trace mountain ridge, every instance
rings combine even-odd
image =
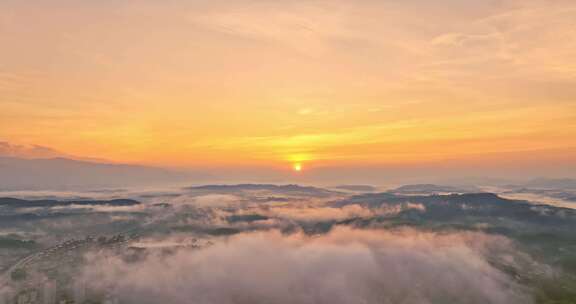
[[[166,183],[183,182],[195,178],[205,177],[207,175],[196,173],[182,172],[174,170],[141,165],[124,164],[79,160],[61,157],[28,159],[24,158],[0,156],[0,190],[28,190],[51,189],[62,189],[74,187],[83,188],[91,188],[113,186],[126,186],[145,185],[159,183]]]

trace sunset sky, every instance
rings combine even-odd
[[[72,155],[123,162],[185,168],[235,166],[251,166],[292,169],[298,163],[305,168],[323,167],[416,166],[438,163],[459,164],[508,164],[543,166],[576,163],[576,0],[325,0],[272,1],[268,0],[103,0],[97,1],[59,0],[26,1],[4,0],[0,2],[0,140],[19,145],[41,145]]]

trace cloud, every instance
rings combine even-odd
[[[240,201],[239,197],[234,195],[214,194],[210,194],[208,195],[203,195],[195,198],[193,204],[198,207],[208,207],[212,208],[223,207],[238,205]]]
[[[520,1],[508,0],[502,2],[498,9],[481,17],[470,20],[467,24],[452,31],[444,31],[431,39],[427,49],[429,61],[424,72],[428,73],[438,81],[447,81],[452,84],[460,83],[469,86],[490,86],[499,90],[506,90],[507,94],[535,100],[551,96],[550,85],[555,87],[554,100],[572,100],[575,93],[568,84],[573,81],[576,67],[571,59],[575,56],[576,42],[576,35],[572,29],[576,23],[576,5],[570,1],[542,1],[538,0]],[[520,85],[528,90],[517,90],[510,92],[509,88],[511,84]],[[505,78],[505,88],[498,84]]]
[[[0,157],[7,157],[30,158],[47,158],[62,157],[66,157],[67,155],[51,148],[39,145],[25,145],[15,144],[8,142],[4,141],[0,141]]]
[[[377,216],[385,216],[396,215],[405,210],[417,210],[424,211],[427,209],[422,204],[412,203],[407,204],[385,205],[375,209],[371,209],[355,204],[344,206],[340,208],[332,207],[325,207],[318,204],[314,204],[295,206],[294,204],[268,208],[264,214],[270,216],[297,221],[306,222],[338,221],[356,218],[371,218]]]
[[[312,1],[297,1],[289,3],[283,3],[279,5],[268,2],[254,2],[237,5],[230,3],[215,10],[211,10],[199,16],[194,17],[195,23],[210,29],[244,37],[252,39],[257,39],[286,46],[306,54],[321,54],[330,50],[329,37],[340,35],[344,30],[343,21],[344,13],[339,2],[327,3]]]
[[[514,149],[522,151],[545,147],[566,148],[575,131],[572,126],[574,107],[566,104],[575,98],[575,1],[542,0],[460,1],[455,0],[367,1],[339,0],[256,1],[250,0],[181,1],[70,1],[46,0],[41,6],[17,1],[1,2],[3,49],[6,74],[22,75],[31,88],[7,92],[0,119],[4,136],[35,142],[52,142],[78,153],[113,159],[193,166],[248,165],[253,169],[244,175],[253,178],[254,165],[269,165],[291,160],[294,155],[308,155],[311,160],[370,164],[388,160],[397,164],[431,158],[435,161],[495,150],[505,153],[511,141],[505,136],[515,136]],[[188,123],[190,112],[200,113],[193,124]],[[27,19],[17,16],[29,16],[37,25],[30,28]],[[155,102],[168,95],[165,106]],[[461,145],[463,141],[482,144],[478,146]],[[34,78],[25,67],[35,68]],[[505,141],[506,145],[494,144],[494,140]],[[166,149],[171,143],[179,149]],[[91,145],[78,144],[89,140]]]
[[[412,230],[390,231],[363,231],[346,228],[338,228],[327,235],[311,238],[301,234],[285,235],[275,232],[243,234],[222,242],[194,250],[180,250],[170,256],[152,255],[140,262],[128,263],[119,258],[96,256],[90,256],[91,263],[84,271],[83,280],[96,287],[110,290],[124,303],[200,303],[205,304],[280,303],[399,303],[414,304],[447,302],[478,303],[532,303],[529,292],[513,281],[511,277],[495,268],[487,260],[505,261],[512,268],[520,267],[516,261],[526,258],[517,254],[508,239],[476,233],[437,234]]]

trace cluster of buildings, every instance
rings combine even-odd
[[[23,285],[4,291],[0,298],[0,304],[70,304],[107,303],[103,301],[90,301],[87,286],[82,280],[77,280],[69,286],[61,286],[56,282],[49,280],[40,280],[38,281],[30,281]],[[107,302],[111,304],[115,302]]]
[[[29,256],[21,260],[12,267],[7,272],[3,281],[7,282],[4,286],[0,286],[0,304],[117,304],[118,300],[109,292],[100,290],[96,291],[90,289],[88,285],[77,272],[81,264],[84,254],[90,250],[116,249],[124,246],[135,238],[122,235],[117,235],[108,238],[104,237],[88,237],[84,239],[67,241]]]

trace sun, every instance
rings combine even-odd
[[[293,166],[294,171],[299,172],[300,172],[304,169],[303,168],[301,163],[295,163]]]

